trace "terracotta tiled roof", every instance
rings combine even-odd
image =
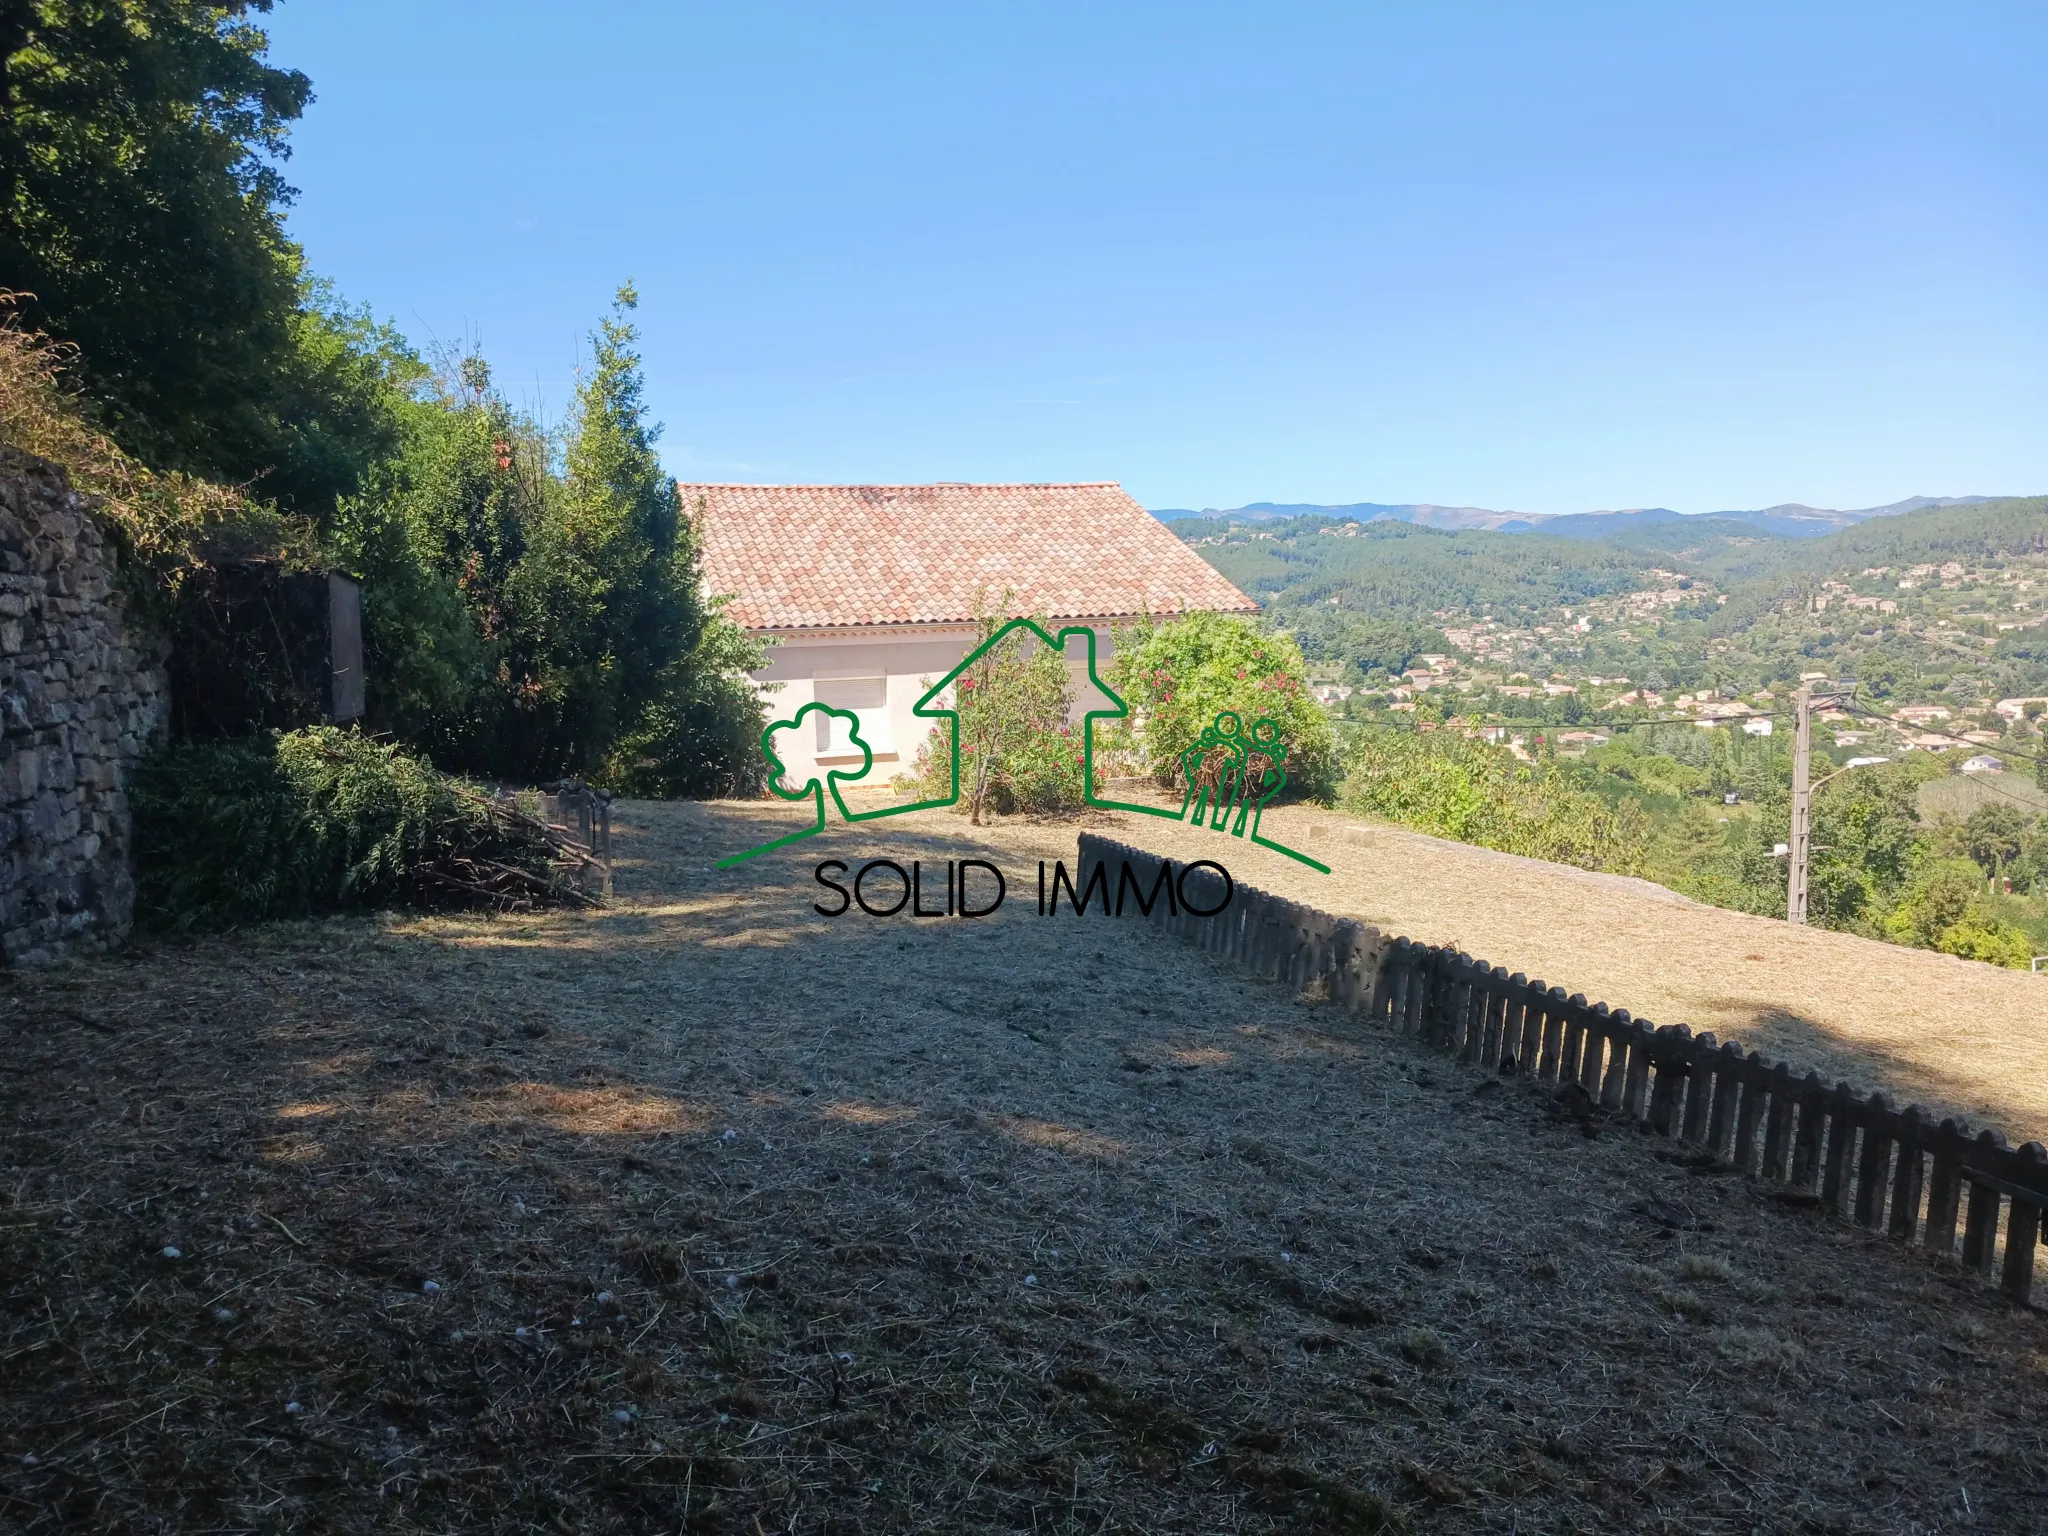
[[[706,590],[734,598],[727,613],[744,627],[767,629],[966,621],[981,607],[993,610],[1011,589],[1009,611],[1069,620],[1206,611],[1249,612],[1257,606],[1113,483],[992,485],[822,486],[680,485],[685,511],[699,520]]]

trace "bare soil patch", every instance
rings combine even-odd
[[[1819,1219],[1633,1134],[1580,1125],[1521,1084],[1492,1082],[1228,968],[1141,925],[1033,915],[1035,859],[1073,856],[1072,827],[1006,826],[979,837],[946,815],[825,837],[723,874],[711,862],[782,823],[779,807],[624,806],[618,906],[596,913],[288,925],[6,979],[0,1003],[0,1526],[31,1531],[1730,1531],[2028,1530],[2045,1466],[2044,1323],[1948,1268]],[[983,921],[817,917],[816,859],[989,857],[1011,878],[1009,903]]]

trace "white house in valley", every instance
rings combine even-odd
[[[1254,612],[1256,605],[1112,482],[1074,484],[843,486],[679,485],[685,510],[699,529],[705,590],[730,600],[725,613],[743,628],[776,642],[755,682],[782,684],[772,697],[772,716],[785,719],[811,700],[853,712],[876,759],[876,781],[907,770],[931,724],[911,713],[916,700],[964,657],[976,638],[977,613],[1035,616],[1096,631],[1098,667],[1107,665],[1114,626],[1142,616],[1169,617],[1193,611]],[[790,783],[860,759],[850,742],[806,725],[801,742],[785,731],[777,743]],[[1081,683],[1086,662],[1077,644],[1067,656]]]

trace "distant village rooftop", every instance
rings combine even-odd
[[[727,615],[749,630],[776,630],[962,624],[998,608],[1063,620],[1101,620],[1202,611],[1249,613],[1258,607],[1113,482],[1079,484],[763,485],[681,484],[684,510],[699,523],[706,591],[732,597]]]

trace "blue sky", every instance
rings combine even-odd
[[[1429,501],[1558,513],[1627,506],[1873,505],[1913,494],[2048,492],[2048,117],[2038,109],[2048,6],[1970,4],[1284,4],[753,4],[282,0],[268,22],[276,61],[308,72],[318,98],[295,134],[293,228],[317,269],[420,342],[476,340],[513,393],[562,409],[585,333],[622,278],[639,284],[649,389],[669,470],[686,479],[757,481],[1119,480],[1148,506],[1231,506],[1247,501]]]

